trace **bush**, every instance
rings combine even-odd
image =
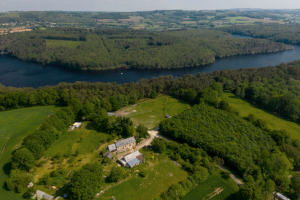
[[[221,177],[224,179],[226,179],[226,180],[230,178],[230,172],[226,171],[222,171],[221,173]]]
[[[147,177],[147,175],[146,171],[142,171],[138,174],[143,178]]]
[[[37,184],[42,185],[48,185],[49,183],[49,174],[45,174],[42,178],[40,178]]]

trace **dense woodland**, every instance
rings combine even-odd
[[[227,32],[236,34],[240,34],[250,36],[256,38],[262,38],[270,40],[277,42],[282,42],[286,44],[291,44],[300,45],[300,34],[299,36],[300,29],[300,25],[297,24],[293,25],[288,24],[284,25],[280,24],[261,24],[257,25],[253,25],[249,26],[245,25],[238,25],[225,27],[217,28],[217,30],[219,30]]]
[[[299,122],[299,101],[300,73],[299,69],[300,61],[290,63],[272,67],[216,71],[210,74],[202,73],[195,75],[188,75],[174,79],[170,76],[154,78],[150,80],[143,79],[136,83],[119,84],[113,83],[95,83],[77,82],[73,84],[61,83],[56,86],[47,86],[36,89],[30,88],[17,88],[0,86],[0,107],[2,111],[24,107],[50,105],[64,106],[61,110],[49,117],[37,131],[26,137],[20,149],[14,152],[11,174],[7,182],[8,189],[21,193],[26,191],[26,183],[34,178],[27,173],[37,159],[43,156],[44,151],[50,147],[76,119],[82,119],[83,115],[87,120],[94,121],[98,129],[110,133],[112,139],[117,136],[123,137],[134,136],[147,137],[143,126],[135,130],[129,118],[123,118],[107,117],[107,111],[114,111],[145,98],[155,98],[157,94],[168,94],[195,105],[190,109],[161,123],[161,132],[191,146],[178,147],[172,143],[168,144],[163,140],[157,140],[152,144],[155,151],[160,152],[166,152],[173,158],[179,161],[185,169],[192,172],[194,177],[175,186],[162,195],[161,199],[174,194],[178,194],[178,191],[189,191],[207,177],[207,173],[213,174],[215,163],[224,163],[236,170],[244,179],[247,184],[236,194],[238,200],[255,195],[248,199],[262,199],[271,192],[275,185],[280,189],[290,191],[291,198],[296,198],[299,193],[298,185],[300,180],[298,176],[289,179],[290,170],[300,168],[300,142],[291,138],[285,131],[271,131],[266,128],[265,122],[252,116],[242,119],[235,110],[219,98],[224,90],[233,92],[237,97],[246,99],[265,110],[270,111],[291,121]],[[95,170],[101,177],[101,170],[94,166],[87,166],[73,178],[83,176],[90,170]],[[94,189],[89,187],[91,193],[98,190],[101,184],[91,179],[90,183],[95,185]],[[74,196],[81,195],[81,190],[75,185],[71,187]],[[193,152],[198,152],[202,157],[201,159],[193,156]],[[185,154],[184,147],[189,148],[189,154]],[[47,177],[43,177],[40,181],[44,183]],[[26,177],[24,182],[20,177]]]
[[[266,53],[287,50],[293,47],[281,43],[277,43],[266,40],[256,39],[234,39],[229,34],[211,30],[187,30],[164,32],[154,32],[133,30],[101,29],[92,30],[68,28],[55,28],[57,29],[38,30],[31,32],[5,35],[0,37],[0,51],[23,60],[38,62],[45,64],[51,64],[68,67],[73,69],[90,70],[100,70],[127,67],[143,69],[150,68],[160,69],[165,68],[175,68],[197,66],[214,62],[216,58],[245,54]]]

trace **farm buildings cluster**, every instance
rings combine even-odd
[[[135,166],[145,162],[145,160],[143,154],[138,151],[136,151],[132,153],[125,156],[121,159],[118,160],[118,164],[119,162],[122,166],[131,168]]]

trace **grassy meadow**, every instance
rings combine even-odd
[[[68,131],[61,136],[50,148],[46,150],[45,157],[41,158],[38,162],[34,171],[35,177],[35,182],[37,182],[43,175],[51,173],[53,171],[59,171],[62,173],[57,177],[50,177],[50,185],[58,187],[63,188],[63,189],[59,191],[55,191],[45,186],[41,185],[36,185],[36,188],[41,190],[49,194],[63,195],[64,191],[64,186],[68,180],[68,175],[73,172],[79,169],[84,165],[90,163],[94,163],[98,162],[102,158],[99,154],[100,151],[107,146],[108,143],[106,142],[109,136],[108,134],[96,131],[92,125],[92,124],[88,122],[84,122],[80,128],[73,131]]]
[[[189,108],[189,104],[183,102],[177,99],[173,98],[169,96],[161,96],[154,99],[150,99],[143,101],[139,102],[133,106],[131,105],[127,107],[123,108],[115,113],[118,116],[123,116],[130,117],[134,124],[135,125],[143,124],[150,129],[152,129],[158,126],[161,121],[165,119],[165,115],[166,113],[172,116],[176,115],[181,112]]]
[[[198,186],[185,196],[182,200],[209,200],[207,199],[213,200],[217,200],[230,199],[230,195],[237,191],[239,188],[232,178],[230,178],[227,180],[222,179],[219,175],[215,175],[210,177],[206,180],[206,181]]]
[[[4,184],[7,177],[9,168],[8,164],[12,157],[11,152],[20,146],[24,137],[32,132],[37,129],[42,122],[47,118],[49,114],[53,113],[60,108],[53,106],[43,106],[39,107],[24,108],[8,111],[0,112],[0,168],[2,169],[0,172],[0,193],[1,199],[10,200],[17,200],[22,198],[15,193],[7,191],[4,187]]]
[[[300,139],[300,127],[297,123],[288,121],[283,119],[279,116],[277,116],[274,114],[263,110],[256,107],[250,103],[244,100],[235,97],[234,94],[230,93],[223,93],[222,99],[229,103],[230,106],[239,110],[241,116],[244,117],[248,116],[250,113],[257,117],[257,118],[262,119],[267,122],[268,128],[272,130],[280,130],[284,129],[285,130],[290,134],[292,138],[299,139]]]
[[[113,187],[109,187],[104,193],[100,195],[100,199],[107,200],[111,200],[113,195],[116,199],[137,200],[153,200],[158,197],[159,197],[161,193],[169,189],[170,186],[179,182],[187,178],[189,173],[181,169],[176,163],[172,161],[165,155],[155,156],[156,154],[142,151],[146,158],[146,163],[133,168],[133,172],[129,178],[119,184],[114,185]],[[143,170],[147,172],[147,178],[141,178],[138,174],[137,170]],[[168,175],[171,173],[173,176]]]

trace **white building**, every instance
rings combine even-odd
[[[75,122],[71,128],[69,129],[74,130],[76,128],[80,128],[82,123],[80,122]]]

